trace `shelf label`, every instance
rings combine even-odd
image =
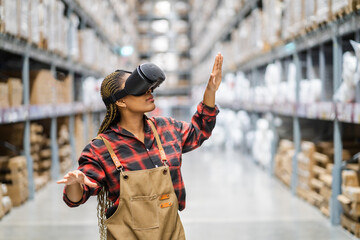
[[[356,103],[355,105],[354,103],[354,116],[353,120],[355,124],[356,123],[360,124],[360,103]]]
[[[303,118],[307,117],[307,104],[303,103],[299,103],[297,106],[296,110],[297,116],[301,117],[305,117]]]
[[[335,118],[335,113],[334,104],[331,102],[320,102],[318,105],[319,112],[318,117],[319,119],[324,120],[334,120]]]
[[[337,113],[337,117],[339,121],[348,122],[353,122],[353,104],[351,103],[337,103],[336,106]]]
[[[318,103],[311,103],[313,104],[308,104],[307,111],[307,118],[313,119],[317,119],[318,117],[319,108]]]

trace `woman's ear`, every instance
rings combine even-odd
[[[126,104],[124,100],[122,99],[119,100],[115,102],[117,103],[115,103],[118,107],[125,108],[126,108]]]

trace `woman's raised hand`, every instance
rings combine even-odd
[[[208,90],[215,91],[217,91],[220,85],[222,78],[222,72],[223,56],[221,53],[217,53],[219,54],[215,57],[215,61],[213,67],[212,72],[209,79],[208,84],[207,86]]]
[[[58,185],[59,184],[71,185],[75,183],[84,184],[92,188],[98,187],[97,186],[97,184],[90,181],[88,177],[82,172],[79,170],[75,170],[67,173],[61,180],[57,181]]]

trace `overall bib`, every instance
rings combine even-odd
[[[104,138],[100,137],[104,142],[118,170],[120,170],[120,189],[119,204],[114,214],[105,221],[107,228],[107,239],[112,240],[124,239],[127,240],[185,240],[185,234],[178,212],[178,201],[173,186],[170,174],[169,168],[166,163],[166,157],[157,132],[152,122],[148,120],[156,139],[164,166],[147,170],[129,171],[124,172],[121,164],[110,145],[108,141]]]

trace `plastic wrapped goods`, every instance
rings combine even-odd
[[[79,51],[80,53],[79,46],[78,29],[80,21],[78,17],[74,14],[73,13],[70,17],[70,23],[69,21],[70,27],[69,35],[70,34],[69,48],[70,54],[71,55],[73,59],[79,59]]]
[[[333,97],[335,101],[344,102],[352,102],[355,100],[356,94],[356,85],[358,84],[359,80],[359,62],[356,56],[351,52],[345,52],[343,55],[343,66],[342,77],[343,81],[340,86],[335,93]],[[351,42],[355,49],[355,52],[359,55],[360,50],[360,46],[354,42]]]
[[[30,0],[21,0],[17,2],[18,4],[18,9],[17,13],[18,19],[18,35],[25,39],[28,39],[29,35],[29,19],[30,15],[29,11],[30,5]]]
[[[30,41],[36,44],[39,44],[40,40],[40,17],[39,19],[40,0],[31,0],[30,5],[30,34],[29,32],[30,37]]]
[[[331,8],[330,10],[331,4],[331,0],[317,0],[316,20],[318,22],[323,22],[328,20],[330,16]]]
[[[17,5],[17,1],[13,0],[3,0],[4,16],[4,23],[5,27],[4,28],[5,32],[13,35],[17,35],[18,34],[18,30]]]
[[[272,130],[270,130],[268,120],[261,118],[263,119],[259,119],[256,123],[256,130],[254,134],[254,139],[252,143],[252,152],[254,159],[267,169],[268,167],[269,169],[271,160],[272,154],[271,150],[272,148],[272,144],[274,136]]]

